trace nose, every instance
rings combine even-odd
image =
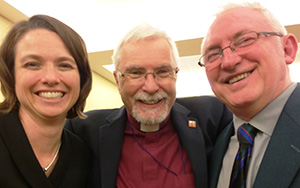
[[[156,81],[153,73],[149,72],[151,73],[147,73],[145,76],[145,81],[142,88],[144,91],[150,94],[156,93],[159,89],[159,86]]]
[[[240,61],[241,59],[239,55],[235,52],[235,48],[233,48],[229,46],[228,46],[223,49],[223,54],[221,60],[222,61],[221,64],[221,68],[224,69],[231,69],[235,67]],[[226,49],[228,48],[229,50]]]
[[[43,71],[42,72],[41,77],[42,77],[41,79],[43,84],[46,84],[51,86],[55,85],[59,83],[59,75],[58,70],[54,67],[56,66],[45,66]]]

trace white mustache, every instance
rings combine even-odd
[[[142,101],[144,103],[150,104],[154,104],[162,100],[163,99],[168,98],[168,94],[166,92],[162,92],[156,93],[152,95],[147,94],[149,93],[139,92],[141,93],[138,93],[133,96],[133,100],[136,101]]]

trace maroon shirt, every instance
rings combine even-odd
[[[194,188],[194,178],[190,161],[184,149],[181,144],[182,161],[181,158],[178,143],[178,136],[176,131],[170,118],[169,118],[160,124],[160,130],[156,132],[141,132],[139,123],[138,123],[128,114],[128,119],[133,130],[137,138],[146,150],[150,153],[165,166],[177,174],[176,175],[165,168],[156,161],[139,145],[130,128],[127,121],[125,132],[122,151],[119,166],[117,181],[117,188],[151,188],[155,187],[168,188]],[[186,172],[184,174],[184,167]]]

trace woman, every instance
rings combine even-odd
[[[71,133],[63,129],[65,118],[84,117],[83,112],[85,101],[91,89],[91,74],[85,44],[79,35],[65,24],[51,17],[44,15],[35,15],[27,21],[22,21],[13,27],[4,40],[0,50],[0,72],[1,90],[5,99],[0,104],[0,187],[11,187],[15,188],[30,187],[38,188],[57,187],[68,187],[73,188],[85,186],[91,155],[90,151],[80,139]]]

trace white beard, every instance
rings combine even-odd
[[[144,125],[148,125],[146,126],[153,125],[158,125],[166,119],[169,114],[169,110],[168,108],[169,104],[167,102],[162,109],[136,109],[138,108],[134,105],[133,104],[132,115],[136,120],[136,121]],[[159,101],[163,99],[163,100],[167,101],[168,97],[167,93],[163,92],[162,92],[151,95],[150,95],[146,93],[138,93],[133,96],[134,102],[138,100],[147,101]],[[158,115],[155,115],[158,111],[162,111],[162,113]],[[147,114],[147,117],[146,117],[142,114]]]

